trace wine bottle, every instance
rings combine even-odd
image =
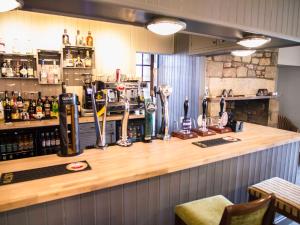
[[[38,114],[42,114],[43,112],[43,102],[41,96],[41,92],[38,92],[38,97],[36,107],[36,113]]]
[[[91,31],[88,31],[88,35],[86,39],[86,45],[90,47],[94,46],[93,45],[93,37],[91,35]]]
[[[4,110],[4,118],[6,123],[11,122],[12,120],[11,113],[12,115],[12,109],[8,99],[6,99],[6,102]]]
[[[44,104],[45,118],[48,118],[49,119],[51,115],[51,106],[50,102],[48,98],[48,96],[46,96],[46,99]]]

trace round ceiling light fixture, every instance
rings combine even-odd
[[[182,21],[176,19],[168,18],[158,18],[153,20],[146,25],[147,29],[159,35],[171,35],[176,33],[182,30],[186,29],[186,23]]]
[[[256,36],[252,35],[254,36],[247,36],[241,40],[236,43],[247,48],[256,48],[262,46],[271,41],[271,38],[263,36]]]
[[[22,7],[24,3],[23,4],[23,0],[3,0],[1,1],[0,2],[0,12],[5,12],[20,8]]]
[[[235,51],[231,51],[231,53],[233,56],[237,56],[242,57],[249,56],[257,51],[255,50],[233,50]]]

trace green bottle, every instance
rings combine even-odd
[[[51,112],[51,118],[58,118],[58,101],[56,96],[51,97],[53,98]]]

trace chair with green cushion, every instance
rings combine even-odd
[[[273,224],[274,214],[274,206],[275,196],[272,194],[264,198],[258,200],[243,204],[237,204],[235,205],[223,196],[220,195],[198,200],[190,202],[176,206],[175,211],[175,225],[269,225]]]

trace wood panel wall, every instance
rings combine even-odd
[[[300,143],[296,142],[243,156],[222,161],[165,175],[118,186],[111,188],[62,199],[6,212],[0,214],[0,224],[3,225],[170,225],[174,224],[174,207],[178,204],[209,196],[220,194],[225,196],[235,203],[243,202],[247,201],[247,187],[263,180],[276,176],[280,177],[295,183],[297,168]]]
[[[256,33],[263,33],[267,35],[274,34],[279,37],[284,37],[300,41],[300,0],[150,0],[96,0],[103,2],[111,2],[116,4],[125,5],[171,16],[197,20],[233,27],[239,28]]]
[[[199,113],[200,106],[199,105],[201,92],[203,87],[202,87],[205,69],[204,57],[189,56],[184,54],[176,54],[174,55],[160,55],[159,58],[158,75],[157,82],[158,86],[165,84],[172,86],[173,91],[169,98],[169,105],[170,117],[169,121],[170,125],[170,131],[175,129],[175,125],[174,121],[177,121],[180,129],[180,119],[184,114],[184,110],[183,106],[186,95],[189,100],[190,105],[189,110],[189,116],[194,119],[197,120]],[[157,129],[159,129],[161,122],[161,111],[160,100],[158,96],[158,100],[157,121]]]

